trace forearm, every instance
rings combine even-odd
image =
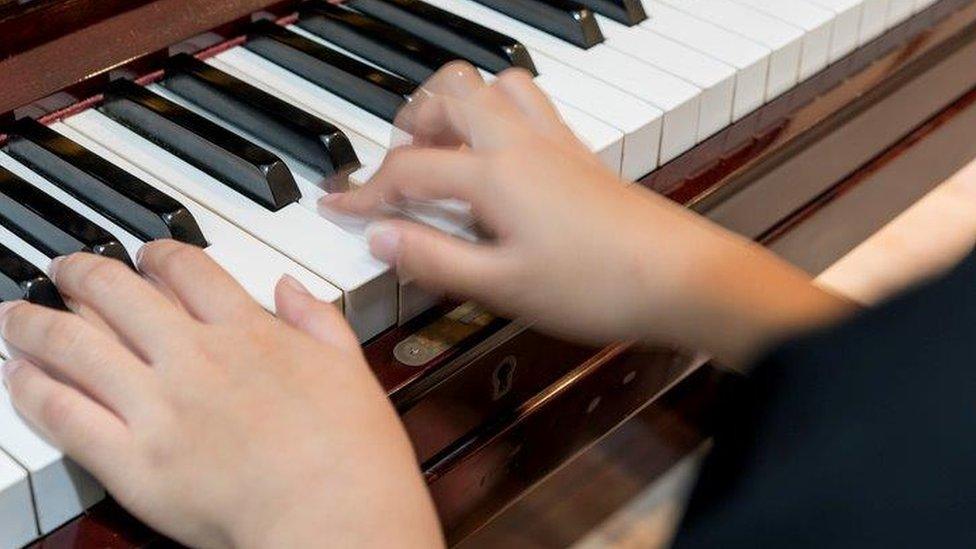
[[[685,264],[673,273],[679,280],[674,285],[665,335],[668,339],[688,348],[708,352],[724,365],[741,370],[746,368],[766,349],[796,334],[837,321],[855,311],[857,306],[844,298],[817,287],[807,274],[779,258],[764,248],[715,227],[694,236],[695,243],[685,255]],[[648,339],[660,341],[661,326],[650,327],[653,333]]]

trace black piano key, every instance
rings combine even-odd
[[[520,67],[535,75],[539,74],[526,47],[515,39],[436,7],[418,0],[346,0],[346,5],[424,39],[492,73],[498,73],[512,67]]]
[[[0,168],[0,223],[30,245],[51,258],[84,251],[120,260],[131,267],[133,263],[121,242],[110,233],[41,190],[5,169]]]
[[[393,122],[397,113],[416,89],[419,84],[383,71],[286,29],[270,21],[262,20],[254,23],[244,47],[254,52],[347,100],[365,110],[389,122]]]
[[[55,285],[43,272],[8,248],[0,243],[0,302],[24,300],[37,304],[63,310],[68,310]]]
[[[173,239],[205,248],[208,244],[192,214],[176,200],[53,130],[34,120],[22,119],[8,129],[13,137],[6,149],[8,153],[64,190],[135,236],[147,242],[159,239]]]
[[[163,85],[205,109],[262,139],[327,176],[353,171],[359,167],[360,163],[347,137],[339,128],[280,99],[219,70],[187,54],[180,54],[170,59]]]
[[[302,197],[289,168],[278,156],[225,128],[128,80],[118,80],[109,85],[105,93],[105,103],[99,108],[107,115],[173,154],[270,210],[277,211]]]
[[[634,26],[647,19],[647,15],[641,0],[576,0],[577,2],[590,8],[594,11],[629,26]]]
[[[583,48],[589,48],[605,41],[602,32],[592,11],[574,0],[473,0],[511,17]]]
[[[300,12],[300,16],[296,24],[302,28],[325,39],[390,71],[404,76],[416,82],[424,82],[441,67],[460,57],[429,42],[380,20],[346,6],[327,3],[316,3]]]

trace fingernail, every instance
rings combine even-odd
[[[142,266],[142,259],[146,254],[146,245],[144,244],[136,250],[136,267]]]
[[[52,282],[57,283],[58,271],[61,267],[65,258],[64,256],[59,256],[54,258],[51,262],[49,267],[49,271],[48,275]]]
[[[10,359],[5,362],[2,367],[2,373],[3,381],[5,386],[9,387],[9,378],[13,376],[16,371],[22,366],[22,361],[19,359]]]
[[[392,265],[396,263],[398,257],[401,241],[401,236],[400,231],[386,223],[379,222],[371,224],[366,227],[365,234],[367,240],[369,244],[371,253],[378,259]]]
[[[286,287],[290,290],[298,294],[311,297],[312,295],[304,285],[296,279],[290,275],[285,274],[280,278],[279,283]]]

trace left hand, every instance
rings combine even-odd
[[[0,332],[19,357],[8,362],[3,373],[17,410],[37,429],[94,475],[124,507],[151,526],[185,544],[196,546],[313,546],[326,537],[337,546],[435,546],[442,543],[436,517],[409,442],[393,408],[365,362],[357,340],[336,308],[317,301],[293,280],[282,280],[276,291],[278,319],[261,309],[227,273],[198,249],[166,240],[145,246],[138,265],[152,284],[118,262],[83,253],[57,261],[51,275],[78,315],[20,302],[4,305],[0,317]]]

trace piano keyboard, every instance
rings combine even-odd
[[[370,256],[361,223],[319,216],[316,203],[325,194],[342,188],[343,175],[359,185],[379,166],[394,140],[393,114],[425,78],[450,59],[468,59],[489,79],[510,66],[529,69],[568,123],[605,164],[626,179],[636,179],[685,152],[931,4],[932,0],[348,0],[338,3],[310,0],[289,27],[259,21],[251,27],[247,41],[203,60],[184,55],[171,59],[163,79],[144,88],[125,81],[111,85],[102,104],[46,127],[25,119],[3,130],[11,137],[0,153],[0,301],[22,299],[57,307],[65,307],[46,274],[53,257],[83,250],[132,263],[143,243],[170,237],[201,247],[233,275],[269,312],[274,310],[273,287],[283,273],[297,278],[321,299],[338,304],[363,342],[426,309],[434,300]],[[5,391],[0,394],[0,547],[19,547],[65,523],[105,495],[95,481],[35,434],[14,412]],[[397,212],[468,238],[475,238],[464,205],[442,205],[416,205]]]

